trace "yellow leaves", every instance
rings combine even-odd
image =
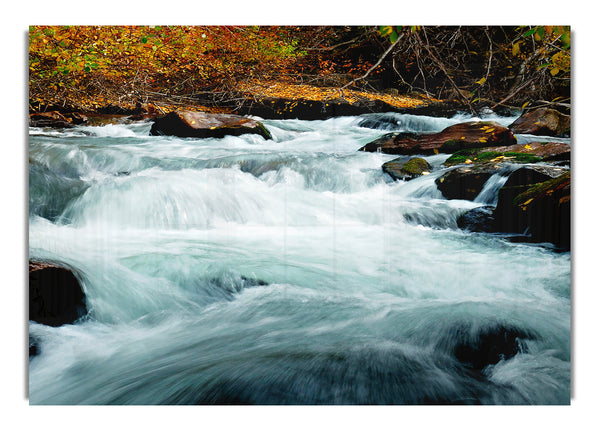
[[[488,142],[487,141],[487,139],[483,137],[481,138],[479,138],[478,141],[482,143]]]
[[[529,144],[526,144],[524,147],[524,149],[531,150],[532,148],[533,147]]]
[[[484,131],[484,133],[491,133],[495,131],[495,127],[494,126],[490,126],[486,125],[482,127],[479,129]],[[481,139],[487,139],[485,138],[480,138],[480,142],[484,142],[486,141],[481,141]]]
[[[325,101],[337,99],[342,97],[348,102],[353,103],[362,99],[379,100],[398,108],[415,107],[423,103],[421,100],[405,96],[395,96],[387,94],[370,93],[361,91],[349,90],[345,89],[342,95],[337,87],[318,87],[306,84],[295,84],[288,82],[262,82],[246,82],[240,83],[240,89],[245,92],[259,98],[266,98],[270,97],[288,99],[301,99],[315,101]]]
[[[476,84],[482,85],[486,82],[486,78],[484,77],[480,79],[481,80],[476,81]]]
[[[520,52],[520,42],[516,42],[512,47],[512,54],[513,56],[517,56]]]

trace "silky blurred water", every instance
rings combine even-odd
[[[438,131],[452,124],[473,119],[465,114],[451,119],[390,114],[382,130],[360,127],[367,116],[334,118],[322,121],[264,120],[274,140],[252,135],[219,139],[199,139],[149,136],[150,122],[79,127],[63,131],[30,129],[29,168],[29,258],[59,262],[74,269],[85,290],[89,315],[78,323],[54,328],[30,322],[30,336],[37,340],[40,353],[29,361],[29,392],[31,404],[568,404],[570,399],[570,256],[539,245],[513,243],[498,235],[467,233],[456,228],[456,218],[469,209],[495,203],[495,193],[506,179],[507,172],[492,177],[476,201],[446,200],[436,188],[434,179],[443,173],[444,154],[426,157],[434,172],[407,182],[391,180],[380,166],[395,156],[356,150],[387,131]],[[495,328],[514,328],[525,335],[520,353],[475,372],[455,357],[456,346]],[[491,117],[507,126],[515,118]]]

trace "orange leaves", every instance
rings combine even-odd
[[[317,101],[340,99],[340,92],[338,88],[330,87],[318,87],[305,84],[298,84],[279,82],[254,82],[241,84],[241,90],[256,97],[272,97],[288,99],[301,99]],[[370,93],[361,91],[344,90],[343,98],[349,102],[353,103],[361,99],[381,100],[393,106],[400,108],[416,107],[422,104],[421,100],[403,96],[394,96],[387,94]]]

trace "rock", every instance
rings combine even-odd
[[[570,135],[570,116],[561,113],[553,109],[547,108],[539,108],[523,114],[509,126],[513,133],[549,136],[566,136]]]
[[[169,135],[181,137],[210,138],[221,138],[229,135],[238,136],[244,134],[257,134],[266,139],[271,139],[271,135],[261,122],[247,117],[231,114],[212,114],[200,112],[188,111],[173,111],[166,115],[155,119],[150,132],[151,135]]]
[[[358,124],[359,127],[381,130],[396,130],[399,128],[398,119],[394,114],[388,113],[383,113],[381,114],[371,114],[363,118]]]
[[[36,356],[40,353],[39,345],[39,341],[37,338],[33,337],[30,334],[29,339],[29,358]]]
[[[79,282],[71,270],[55,264],[29,260],[29,320],[51,326],[60,326],[64,324],[72,323],[86,314],[87,310],[84,293]]]
[[[481,371],[486,367],[511,358],[520,353],[527,353],[528,349],[524,341],[535,338],[535,334],[513,326],[499,323],[477,328],[464,324],[455,325],[448,337],[456,343],[451,348],[453,355],[464,365],[474,370]]]
[[[402,133],[388,134],[362,147],[358,150],[373,152],[380,151],[384,153],[409,155],[420,154],[454,153],[459,150],[511,145],[516,144],[516,139],[511,131],[496,122],[470,122],[453,125],[437,133],[424,134],[412,133]]]
[[[502,166],[496,163],[484,163],[484,164],[468,166],[460,166],[449,171],[435,180],[436,185],[446,199],[455,199],[474,200],[481,191],[484,185],[491,176],[500,170]]]
[[[46,112],[36,113],[30,114],[29,119],[29,125],[32,127],[39,127],[62,128],[69,128],[74,126],[69,119],[57,111]]]
[[[534,142],[526,144],[517,144],[509,146],[491,147],[476,149],[461,150],[451,155],[444,163],[447,166],[463,163],[477,163],[489,161],[493,159],[498,159],[494,161],[505,161],[513,163],[534,163],[542,161],[547,162],[570,160],[570,145],[565,143],[553,142]]]
[[[395,180],[402,180],[407,181],[414,178],[429,174],[432,168],[426,160],[422,158],[415,158],[417,157],[410,158],[406,157],[404,158],[397,158],[387,162],[382,165],[382,170],[389,175]]]
[[[473,208],[457,218],[457,227],[461,229],[473,232],[494,232],[495,228],[493,213],[494,207],[492,206],[483,206],[481,207]]]
[[[519,185],[517,180],[506,185],[500,190],[498,204],[494,211],[494,215],[497,231],[501,232],[528,233],[532,242],[540,243],[549,242],[562,249],[570,250],[570,170],[559,176],[545,181],[532,184]],[[545,176],[537,174],[529,174],[532,182]],[[526,174],[519,174],[526,178]],[[555,175],[558,171],[551,173]]]

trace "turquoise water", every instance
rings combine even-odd
[[[40,354],[30,359],[29,390],[30,404],[569,404],[570,393],[570,253],[556,253],[543,246],[512,243],[501,236],[463,232],[456,228],[456,217],[470,209],[494,201],[493,190],[503,183],[495,176],[476,202],[444,199],[434,184],[446,155],[427,156],[434,172],[409,182],[393,182],[380,167],[394,156],[355,151],[384,132],[358,126],[362,117],[341,117],[323,121],[265,120],[273,141],[253,135],[215,139],[188,139],[149,136],[150,122],[76,128],[61,132],[30,129],[29,166],[29,257],[57,261],[74,268],[85,290],[90,315],[76,324],[53,328],[30,322],[30,335],[39,341]],[[518,354],[475,370],[462,362],[457,349],[499,329],[520,334]],[[472,119],[467,116],[444,119],[396,114],[398,131],[438,131],[454,123]],[[494,118],[507,126],[514,118]]]

